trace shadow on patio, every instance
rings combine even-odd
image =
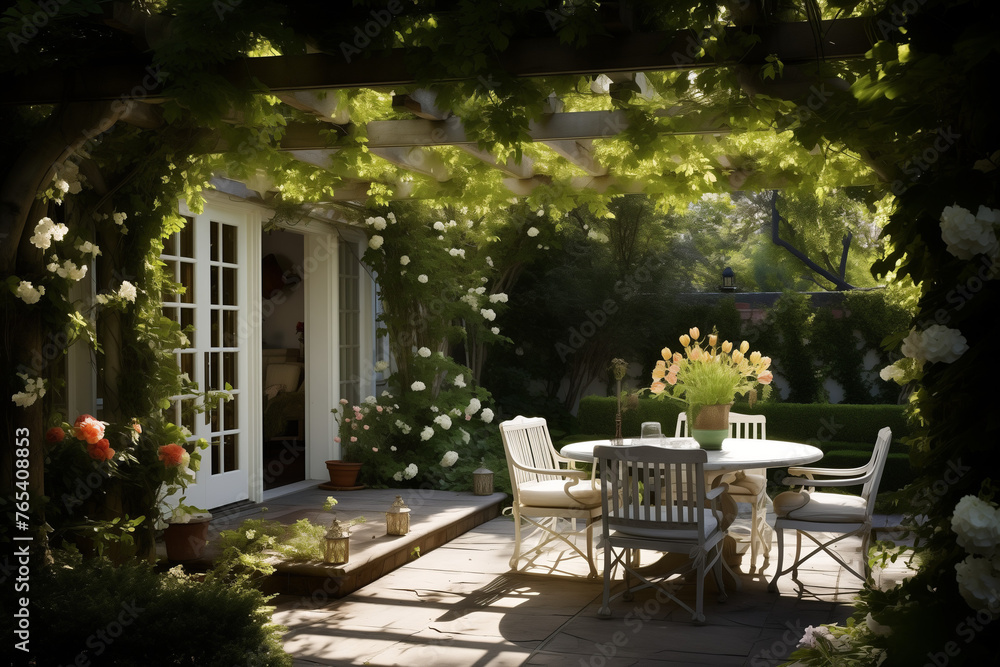
[[[612,603],[613,618],[604,621],[596,616],[602,593],[601,580],[510,573],[507,561],[513,549],[513,523],[502,517],[487,522],[339,600],[279,597],[274,619],[290,628],[284,642],[296,665],[457,665],[465,666],[532,665],[778,665],[794,648],[806,626],[842,621],[849,616],[860,582],[827,558],[813,557],[801,571],[798,584],[788,576],[780,580],[780,594],[768,594],[766,578],[773,575],[776,557],[762,576],[742,574],[742,592],[731,590],[727,602],[717,603],[711,576],[706,588],[706,626],[692,626],[689,614],[644,589],[630,603],[620,599]],[[901,564],[875,574],[882,585],[890,584],[906,574]],[[680,594],[693,596],[694,588],[686,585]],[[857,559],[858,540],[848,557]],[[586,573],[584,562],[573,563]]]

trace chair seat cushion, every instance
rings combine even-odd
[[[651,527],[613,525],[616,533],[621,534],[659,539],[668,539],[691,540],[697,539],[697,530],[673,530]],[[705,535],[709,535],[718,528],[718,522],[712,512],[706,508],[701,508],[700,512],[704,515]],[[681,519],[678,518],[678,507],[671,507],[671,520],[691,520],[687,508],[681,508]],[[631,518],[631,508],[621,508],[616,515],[617,518]]]
[[[601,497],[604,487],[599,479],[592,485],[590,480],[578,481],[569,488],[569,496],[565,490],[566,480],[546,480],[524,483],[519,486],[518,492],[521,505],[535,507],[570,508],[588,508],[601,505]]]
[[[777,517],[797,520],[836,523],[853,523],[865,521],[867,512],[866,500],[858,496],[819,492],[802,492],[786,491],[776,496],[773,501],[774,510]]]

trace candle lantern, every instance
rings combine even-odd
[[[409,520],[411,509],[407,507],[401,496],[397,495],[389,511],[386,512],[386,529],[387,535],[406,535],[409,531]]]
[[[473,471],[473,480],[474,494],[481,496],[492,495],[494,492],[493,484],[494,480],[494,472],[483,467],[481,467]]]
[[[344,564],[348,562],[349,558],[349,532],[335,517],[324,539],[324,562],[328,564]]]

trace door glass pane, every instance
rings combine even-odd
[[[237,228],[232,225],[223,225],[223,238],[222,242],[223,248],[223,261],[227,263],[236,263],[237,259]]]
[[[221,444],[220,437],[216,436],[211,439],[210,447],[211,473],[214,475],[222,472],[221,465]]]
[[[228,434],[224,436],[224,471],[227,472],[238,469],[238,450],[237,446],[238,434]]]
[[[219,267],[215,266],[210,266],[210,280],[211,304],[215,305],[219,304]]]
[[[219,261],[219,242],[218,244],[219,223],[212,221],[210,224],[210,260],[214,262]]]
[[[235,394],[232,399],[223,403],[223,429],[234,429],[238,427],[237,416],[237,407],[239,396]]]
[[[223,355],[224,372],[223,373],[223,382],[226,383],[233,387],[237,387],[236,368],[236,353],[232,352],[225,352]]]
[[[236,282],[237,270],[232,268],[223,268],[223,296],[222,303],[225,305],[236,305]]]
[[[223,312],[223,345],[227,347],[234,347],[238,346],[237,333],[237,310],[228,310]]]
[[[180,256],[187,258],[194,258],[194,226],[192,218],[185,216],[186,223],[180,232]]]
[[[178,282],[185,288],[179,299],[184,303],[194,303],[194,264],[186,262],[182,262],[179,266],[179,278]]]
[[[210,330],[210,345],[213,347],[219,347],[221,338],[220,323],[219,325],[220,313],[214,310],[210,314],[211,319]]]

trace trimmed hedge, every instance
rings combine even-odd
[[[822,445],[826,441],[835,441],[874,444],[880,428],[890,426],[895,441],[909,434],[903,405],[799,404],[758,402],[752,409],[746,403],[734,405],[733,411],[751,414],[764,414],[767,420],[768,438]],[[623,412],[623,436],[638,437],[641,423],[645,421],[659,421],[665,434],[672,436],[677,417],[684,405],[676,401],[640,398],[638,408]],[[607,438],[614,435],[616,401],[614,397],[589,396],[581,399],[576,432],[600,434]]]

